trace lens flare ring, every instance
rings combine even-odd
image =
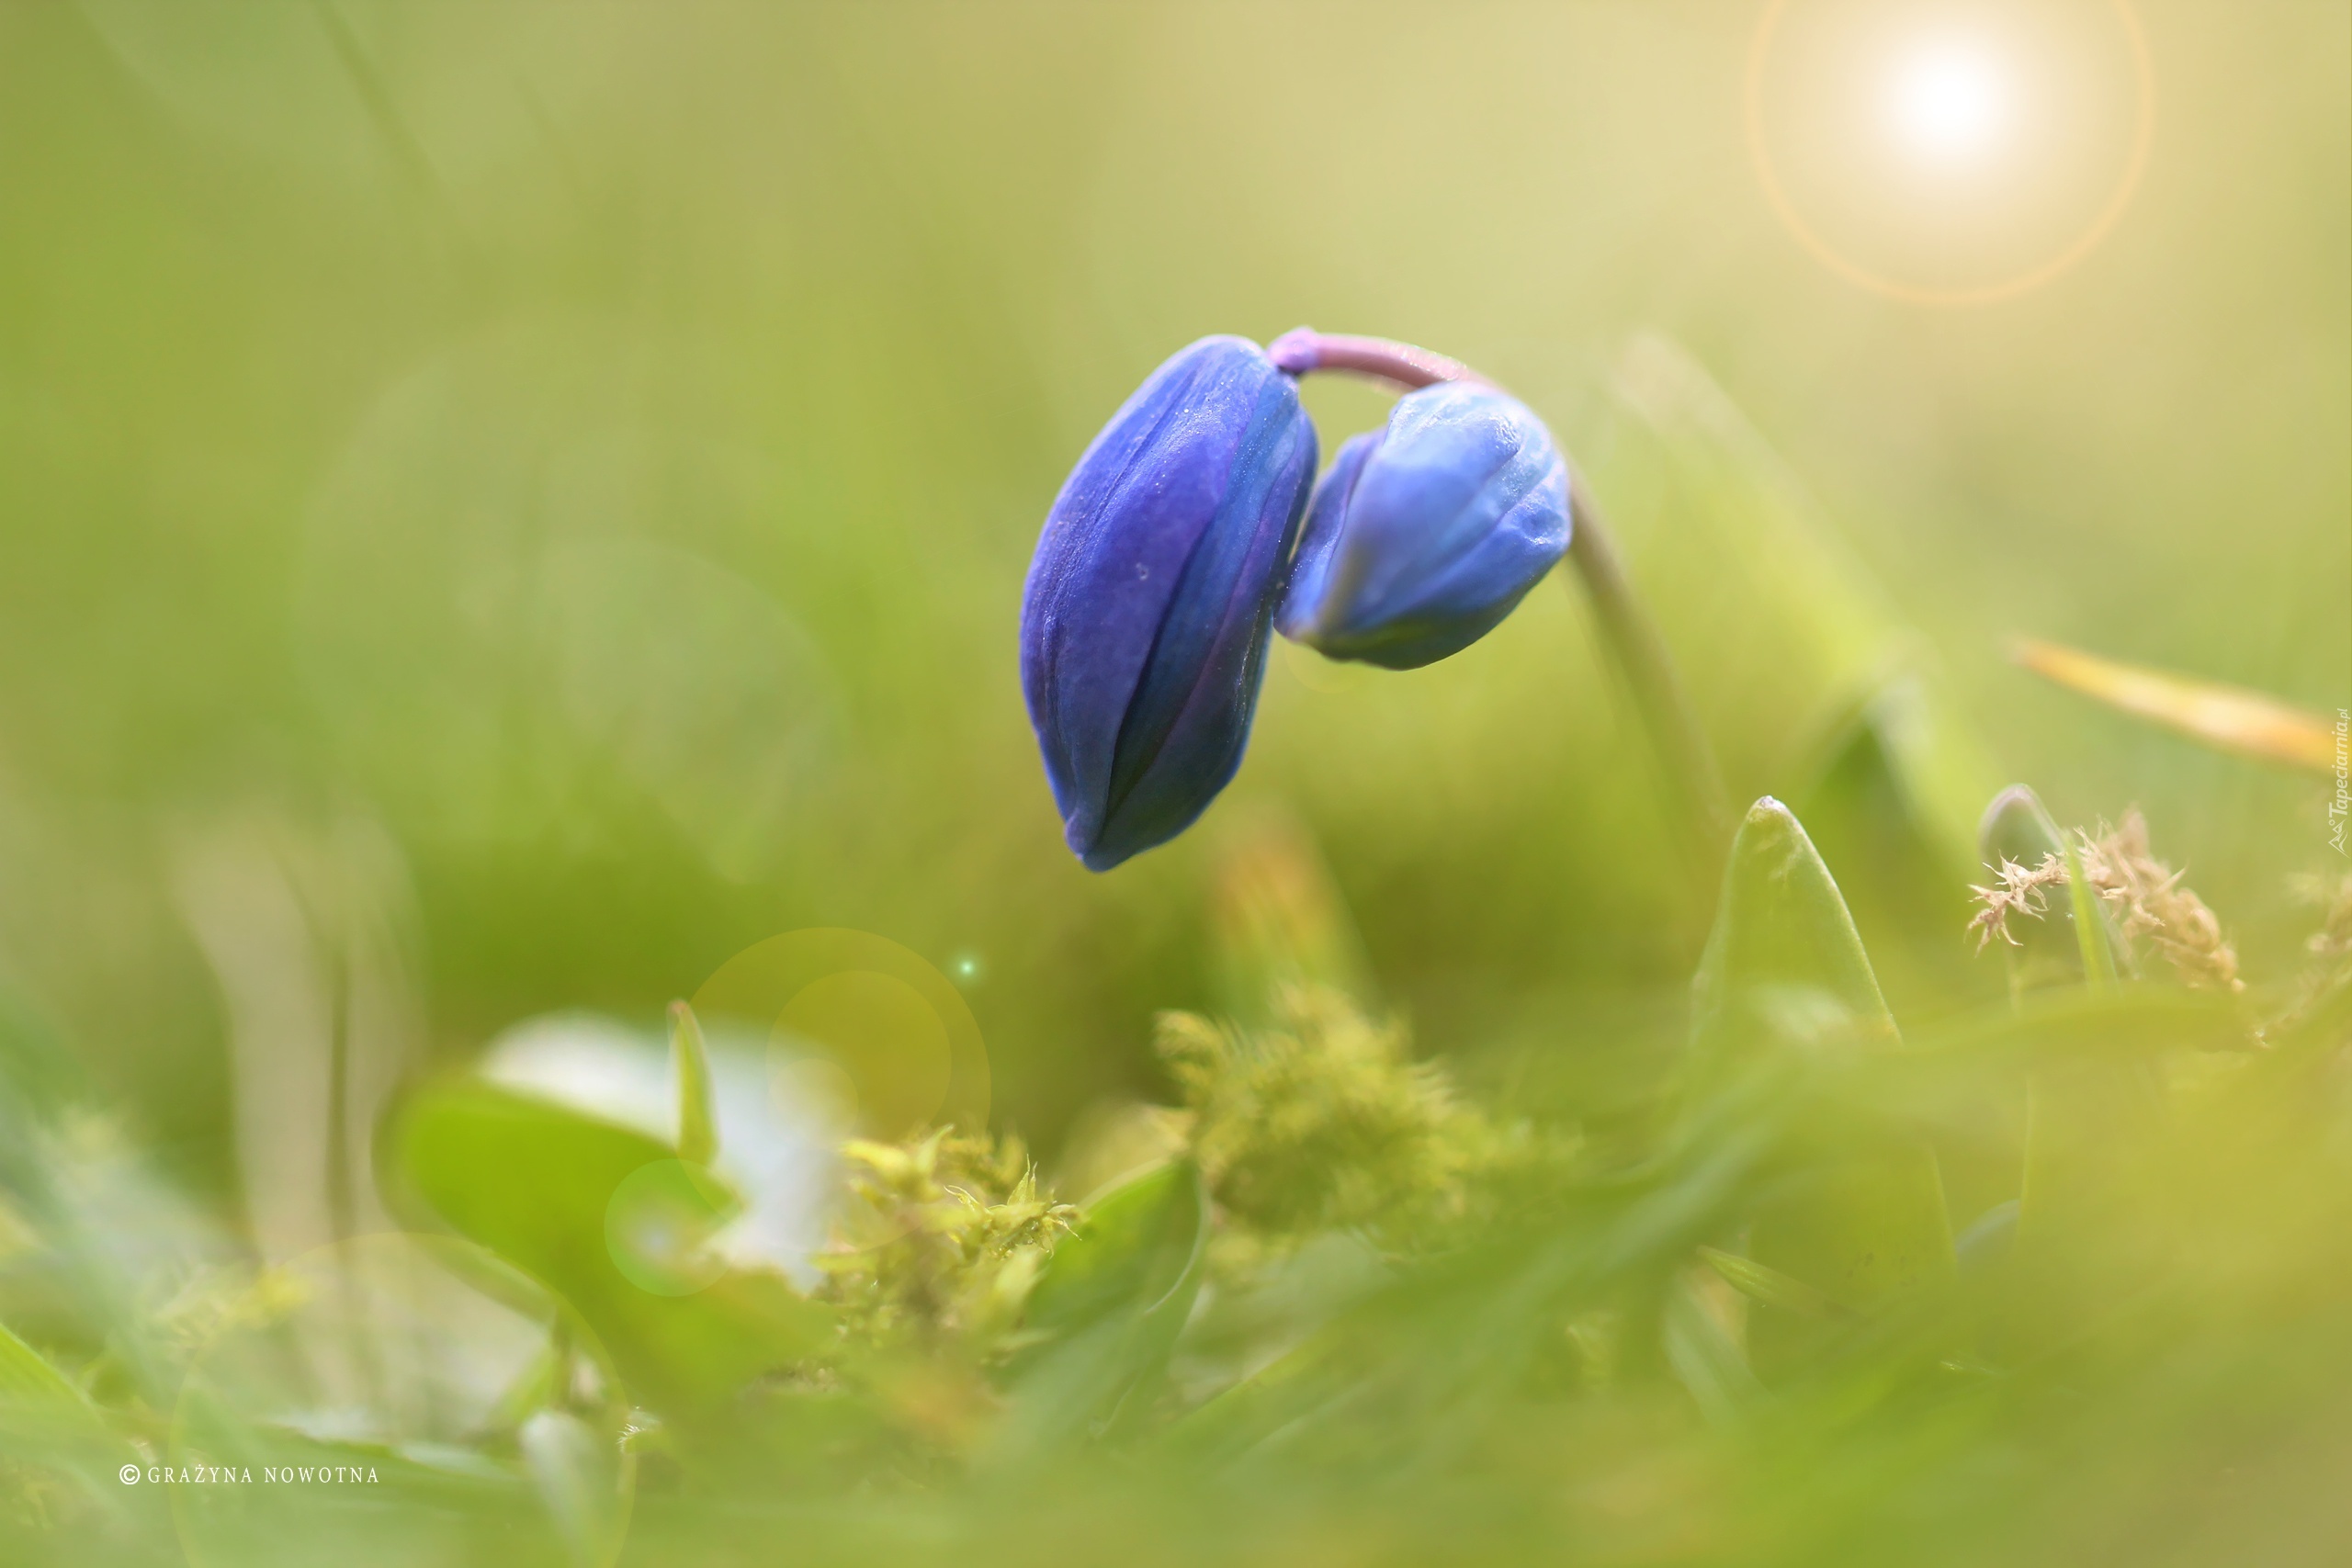
[[[2154,137],[2155,86],[2152,59],[2143,28],[2129,0],[2108,0],[2125,40],[2134,79],[2134,109],[2131,145],[2120,174],[2103,205],[2084,230],[2045,262],[1988,284],[1947,288],[1908,284],[1850,260],[1822,237],[1799,211],[1774,167],[1764,128],[1764,78],[1773,41],[1791,0],[1769,0],[1753,35],[1747,66],[1744,102],[1747,138],[1753,164],[1769,204],[1801,246],[1831,272],[1858,286],[1905,303],[1950,308],[1978,306],[2013,299],[2049,283],[2079,263],[2104,240],[2127,209],[2143,175]],[[1908,65],[1897,110],[1898,129],[1913,139],[1918,151],[1949,158],[1977,152],[2003,132],[2003,85],[1986,62],[1972,55],[1936,53],[1915,58]]]

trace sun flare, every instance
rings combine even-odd
[[[2129,0],[1768,0],[1754,34],[1745,96],[1749,146],[1767,199],[1804,249],[1848,281],[1913,304],[1982,305],[2035,288],[2061,276],[2099,245],[2130,202],[2151,147],[2154,86],[2147,43]]]
[[[1885,107],[1891,129],[1905,152],[1919,160],[1948,167],[1979,164],[1998,150],[2012,130],[2014,107],[2011,77],[1999,60],[1977,44],[1957,40],[1939,40],[1916,47],[1897,60],[1887,85]]]

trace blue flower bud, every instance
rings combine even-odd
[[[1262,675],[1272,612],[1317,466],[1317,440],[1294,385],[1255,344],[1224,335],[1195,342],[1159,367],[1095,439],[1063,488],[1047,518],[1028,577],[1021,635],[1024,694],[1069,846],[1091,869],[1102,871],[1182,831],[1232,777],[1242,757]]]
[[[1396,402],[1385,430],[1351,438],[1316,491],[1277,624],[1283,634],[1332,657],[1399,669],[1417,668],[1457,652],[1495,626],[1565,554],[1570,536],[1566,468],[1547,429],[1525,406],[1491,386],[1449,381],[1413,391]]]

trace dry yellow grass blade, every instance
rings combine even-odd
[[[2331,774],[2336,766],[2336,735],[2334,726],[2319,716],[2258,692],[2109,660],[2057,644],[2019,637],[2010,647],[2014,661],[2057,683],[2216,747]]]

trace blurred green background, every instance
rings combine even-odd
[[[1272,818],[1305,825],[1356,910],[1376,974],[1430,1044],[1467,1052],[1659,1005],[1690,957],[1661,922],[1656,792],[1576,596],[1549,586],[1487,642],[1428,671],[1377,677],[1277,653],[1248,764],[1198,831],[1102,878],[1065,852],[1018,695],[1013,630],[1035,530],[1083,443],[1156,362],[1196,335],[1316,326],[1409,338],[1470,361],[1527,396],[1597,476],[1743,796],[1801,786],[1789,749],[1856,671],[1906,646],[1983,751],[1985,780],[2030,779],[2069,822],[2144,807],[2159,847],[2223,915],[2258,982],[2292,965],[2290,875],[2327,868],[2323,782],[2210,753],[2036,684],[2002,655],[2014,631],[2265,688],[2326,713],[2351,699],[2346,6],[2153,0],[2140,6],[2158,92],[2146,175],[2106,242],[2046,288],[1973,310],[1900,304],[1834,276],[1778,222],[1755,177],[1740,97],[1759,6],[1726,4],[582,6],[52,0],[0,7],[0,973],[44,1010],[187,1179],[232,1190],[232,1033],[299,1032],[310,1010],[385,1035],[408,1065],[462,1058],[518,1018],[579,1005],[647,1020],[752,941],[799,926],[852,925],[899,941],[958,978],[989,1038],[1001,1114],[1047,1145],[1090,1100],[1151,1088],[1149,1014],[1209,999],[1202,912],[1222,839]],[[1687,529],[1655,454],[1659,405],[1745,412],[1732,436],[1812,529],[1805,559]],[[1774,623],[1743,586],[1777,570],[1836,581],[1840,626]],[[1385,409],[1368,389],[1314,386],[1327,452]]]

